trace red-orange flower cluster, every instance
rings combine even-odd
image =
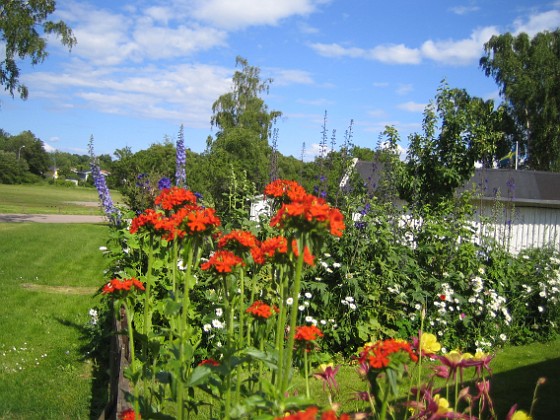
[[[300,326],[296,328],[294,339],[300,341],[314,341],[316,340],[324,335],[321,330],[314,325],[307,326]]]
[[[234,250],[246,251],[259,246],[259,242],[255,236],[251,232],[247,231],[239,230],[234,230],[220,237],[218,241],[218,247],[227,249]]]
[[[239,266],[244,266],[245,264],[242,259],[230,251],[226,250],[218,250],[211,256],[209,260],[201,265],[201,270],[210,270],[212,269],[219,274],[230,273],[234,267]]]
[[[304,252],[303,259],[305,263],[311,266],[314,266],[314,261],[315,257],[311,254],[311,252],[307,246],[304,247]],[[295,256],[299,258],[299,252],[297,244],[297,240],[296,242],[295,238],[292,242],[292,248]]]
[[[140,414],[136,414],[133,409],[130,408],[123,411],[119,416],[119,420],[141,420],[141,416]]]
[[[261,301],[255,301],[245,312],[251,314],[257,318],[267,319],[275,313],[279,312],[278,308],[269,306],[269,305]]]
[[[143,291],[145,290],[144,284],[135,278],[122,279],[115,278],[102,287],[102,294],[109,294],[118,292],[123,291],[129,291],[135,289]]]
[[[323,199],[306,193],[304,189],[296,181],[277,180],[265,187],[265,194],[274,197],[280,197],[284,199],[282,206],[271,220],[270,225],[273,227],[278,227],[283,228],[287,226],[294,226],[306,230],[310,230],[318,226],[324,226],[328,228],[331,234],[341,237],[345,227],[342,214],[338,209],[332,207]]]
[[[361,365],[370,367],[374,369],[382,369],[388,366],[390,362],[390,355],[400,352],[407,353],[410,359],[415,362],[419,359],[415,353],[414,353],[410,344],[403,340],[395,339],[387,339],[365,345],[364,348],[360,354],[359,361]]]
[[[211,358],[209,358],[201,361],[198,365],[201,366],[205,365],[214,366],[219,366],[219,362]]]
[[[319,409],[314,406],[310,406],[305,411],[301,411],[281,417],[278,417],[274,420],[318,420],[316,419],[325,420],[350,420],[350,416],[344,413],[337,417],[335,410],[328,410],[322,413],[320,417],[317,417],[319,413]]]
[[[191,191],[181,188],[177,187],[173,187],[169,189],[165,189],[156,197],[155,202],[156,205],[160,205],[165,210],[175,210],[186,205],[192,205],[196,204],[197,198]]]
[[[166,212],[149,209],[132,220],[130,230],[133,234],[143,230],[160,235],[167,240],[172,240],[176,238],[182,238],[188,235],[203,234],[211,233],[216,227],[220,226],[221,222],[219,218],[215,215],[215,210],[210,208],[203,207],[196,204],[196,197],[191,191],[176,187],[163,190],[161,194],[157,197],[155,202],[163,208]]]
[[[132,234],[136,233],[144,227],[148,230],[155,232],[168,230],[168,222],[164,214],[158,212],[153,209],[147,209],[146,211],[138,216],[132,220],[131,225],[129,230]]]
[[[307,194],[304,188],[299,184],[295,181],[278,179],[272,182],[265,187],[264,192],[267,196],[274,198],[288,199],[290,201],[298,200],[306,196]]]

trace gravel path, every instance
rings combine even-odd
[[[71,215],[49,214],[0,214],[0,223],[11,222],[24,222],[47,223],[106,223],[107,221],[106,217],[102,216],[86,215]]]

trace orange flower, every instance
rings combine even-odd
[[[388,339],[366,344],[360,354],[359,361],[364,368],[370,367],[374,369],[382,369],[388,366],[391,360],[389,356],[400,352],[407,353],[411,361],[417,362],[418,358],[414,353],[410,344],[403,340],[395,339]]]
[[[278,417],[274,420],[315,420],[319,410],[317,407],[309,407],[304,411],[300,411],[296,413],[291,414],[280,417]]]
[[[344,219],[342,214],[339,209],[335,208],[331,208],[329,214],[329,221],[330,233],[335,236],[341,237],[345,228]]]
[[[310,266],[314,266],[314,261],[315,257],[311,254],[311,252],[307,246],[305,246],[304,249],[304,262]],[[295,239],[292,242],[292,246],[293,252],[296,257],[299,257],[299,252],[297,242]]]
[[[341,414],[338,418],[335,411],[333,410],[328,410],[324,412],[323,412],[321,416],[321,420],[350,420],[350,418],[348,414]]]
[[[157,231],[163,229],[164,219],[164,215],[152,209],[147,209],[145,212],[136,217],[131,221],[131,225],[129,231],[133,234],[137,233],[141,228],[145,227],[149,231]]]
[[[241,251],[246,251],[254,247],[257,247],[259,242],[255,236],[251,232],[240,230],[234,230],[220,237],[218,241],[218,248],[226,248],[234,250],[241,248]]]
[[[102,294],[110,294],[117,293],[121,291],[129,291],[133,289],[144,291],[145,289],[144,284],[135,278],[125,279],[121,279],[115,278],[103,286],[102,290]]]
[[[319,227],[328,228],[331,234],[337,236],[341,236],[345,227],[342,213],[337,209],[332,207],[323,199],[307,193],[301,186],[294,187],[291,181],[278,180],[271,184],[265,189],[265,193],[275,197],[284,197],[284,202],[280,208],[270,221],[271,226],[280,228],[291,227],[295,227],[299,229],[308,231]]]
[[[217,273],[230,273],[235,266],[241,266],[245,265],[242,259],[234,254],[230,251],[226,250],[218,250],[213,254],[207,262],[201,265],[201,270],[209,270],[213,268]]]
[[[245,312],[251,314],[257,318],[267,319],[275,313],[279,312],[278,308],[269,306],[269,305],[261,301],[255,301]]]
[[[297,200],[306,195],[305,189],[295,181],[289,180],[284,180],[278,179],[267,185],[264,190],[265,195],[275,198],[287,198],[292,201]]]
[[[207,365],[214,366],[219,366],[219,362],[211,358],[209,358],[201,361],[198,365],[199,366]]]
[[[163,190],[157,198],[156,196],[155,203],[156,205],[160,205],[165,210],[177,210],[178,208],[187,204],[196,204],[197,197],[190,191],[183,188],[175,187],[171,187],[173,188]]]
[[[136,414],[133,409],[130,408],[123,411],[119,416],[119,420],[139,420],[141,419],[141,415],[140,414]]]
[[[190,206],[181,208],[172,217],[175,232],[180,232],[179,236],[198,234],[206,234],[210,232],[221,224],[220,219],[215,214],[215,210],[210,208],[205,208],[197,206],[195,207]]]
[[[260,247],[266,257],[272,258],[277,253],[286,254],[288,250],[287,246],[288,242],[286,238],[282,236],[278,236],[276,237],[268,238],[262,242]]]
[[[294,339],[300,341],[314,341],[324,335],[321,330],[314,325],[304,326],[300,326],[296,328]]]

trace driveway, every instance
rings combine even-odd
[[[0,223],[9,222],[24,222],[47,223],[107,223],[107,218],[103,216],[85,215],[72,215],[50,214],[0,214]]]

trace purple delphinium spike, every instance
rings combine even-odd
[[[158,188],[159,190],[170,189],[171,187],[171,180],[165,176],[158,181]]]
[[[176,171],[175,175],[176,179],[176,185],[180,187],[186,187],[186,172],[185,168],[186,164],[186,153],[185,149],[184,142],[183,126],[181,125],[179,132],[177,141],[176,146]]]
[[[90,157],[90,165],[93,181],[98,193],[99,198],[104,211],[110,222],[116,226],[120,225],[122,218],[120,211],[114,206],[110,193],[106,183],[105,176],[102,174],[95,155],[93,147],[93,137],[91,137],[88,146]]]

